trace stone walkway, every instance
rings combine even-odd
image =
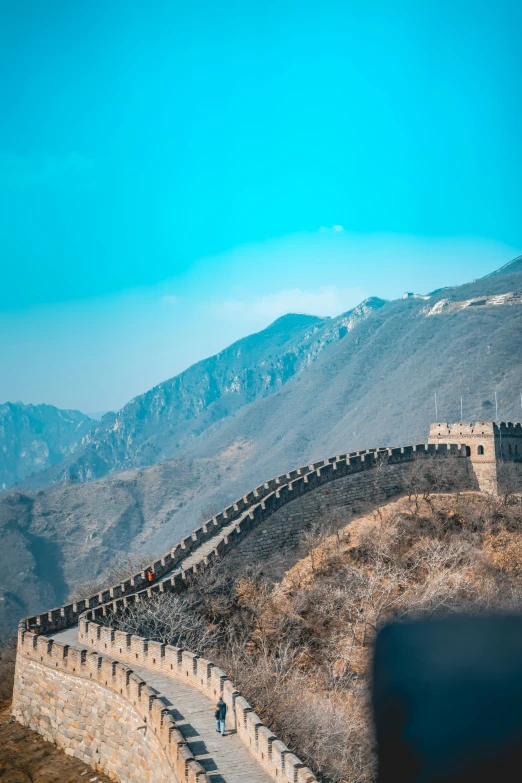
[[[220,540],[231,532],[239,523],[244,517],[248,515],[249,511],[245,511],[242,515],[232,522],[227,525],[222,527],[214,536],[207,541],[201,544],[189,555],[182,561],[181,565],[176,567],[158,581],[169,578],[174,573],[178,573],[188,568],[205,556],[209,554],[217,545]]]
[[[138,666],[132,666],[132,670],[144,680],[148,686],[159,692],[177,723],[180,731],[187,741],[188,746],[194,757],[208,773],[211,783],[270,783],[271,779],[261,768],[232,729],[228,729],[224,738],[215,730],[214,703],[200,692],[186,684]],[[78,643],[78,628],[77,626],[49,635],[49,638],[78,649],[90,649]]]

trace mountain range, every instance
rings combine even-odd
[[[307,367],[316,361],[331,344],[337,342],[374,311],[386,304],[382,299],[373,298],[367,300],[354,309],[336,318],[324,319],[314,316],[293,314],[281,317],[264,330],[240,340],[216,355],[199,362],[180,374],[162,383],[132,400],[117,413],[109,413],[86,434],[81,445],[59,464],[24,481],[25,486],[40,486],[59,480],[88,481],[125,468],[153,464],[185,454],[192,443],[213,426],[229,418],[256,400],[264,399],[276,392]]]
[[[130,552],[161,553],[201,521],[272,475],[329,455],[374,446],[392,446],[425,441],[430,421],[435,420],[434,396],[437,392],[438,420],[459,420],[462,399],[464,420],[495,419],[495,391],[501,420],[521,420],[520,395],[522,384],[522,256],[484,278],[462,286],[445,288],[425,295],[410,294],[389,303],[374,297],[336,319],[290,314],[129,402],[119,413],[105,415],[101,422],[85,421],[83,437],[63,449],[61,459],[28,476],[17,475],[18,486],[0,495],[0,527],[3,544],[0,560],[0,635],[22,614],[60,603],[72,584],[96,577],[111,563]]]
[[[8,402],[0,405],[0,488],[5,489],[23,479],[32,473],[43,470],[61,462],[81,444],[83,438],[95,423],[88,416],[76,410],[61,410],[51,405],[26,405],[20,402],[14,403]]]

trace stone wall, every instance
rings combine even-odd
[[[149,570],[153,575],[155,582],[176,568],[202,544],[231,522],[241,517],[247,510],[259,505],[265,498],[273,495],[275,491],[287,485],[294,480],[315,472],[330,461],[340,459],[336,457],[331,460],[322,461],[293,470],[269,480],[256,488],[204,523],[191,534],[180,541],[165,555],[122,583],[113,586],[80,601],[70,603],[24,620],[25,627],[37,633],[48,633],[64,629],[76,624],[80,615],[87,610],[104,604],[115,599],[126,598],[147,587],[149,583],[146,574]]]
[[[172,716],[156,693],[126,666],[93,652],[78,651],[55,643],[44,637],[28,633],[21,629],[19,634],[12,713],[19,722],[40,733],[46,739],[57,744],[67,754],[78,758],[117,781],[136,783],[208,783],[207,774],[193,758]]]
[[[185,580],[234,549],[263,557],[275,548],[292,547],[310,524],[335,513],[356,513],[404,491],[410,472],[421,466],[448,465],[457,488],[477,488],[477,481],[464,447],[454,444],[375,450],[337,456],[290,472],[262,484],[196,530],[148,568],[128,580],[83,600],[22,621],[19,637],[13,712],[16,718],[117,780],[145,783],[154,778],[160,782],[197,783],[208,780],[205,772],[190,755],[172,716],[159,696],[118,660],[133,663],[182,680],[214,699],[219,688],[228,702],[240,739],[276,783],[313,783],[313,774],[266,728],[223,673],[207,661],[191,653],[133,637],[100,625],[96,619],[110,610],[121,611],[129,602],[147,600],[153,593],[184,590]],[[97,652],[88,653],[61,645],[43,636],[79,623],[80,638]],[[97,719],[90,724],[83,720],[87,702]],[[128,726],[126,739],[120,725]],[[146,733],[135,724],[141,721]]]
[[[510,483],[514,482],[518,491],[522,491],[522,471],[519,467],[522,463],[522,425],[502,422],[498,423],[480,421],[471,423],[458,422],[454,423],[434,423],[430,424],[429,443],[438,444],[464,444],[481,490],[492,494],[503,493],[506,489],[506,479],[509,475]],[[506,469],[505,462],[514,464],[514,468]]]
[[[325,522],[346,524],[352,516],[368,511],[381,505],[391,498],[403,493],[409,482],[409,475],[414,463],[408,458],[410,449],[406,449],[404,454],[394,456],[397,461],[383,462],[376,467],[372,460],[372,468],[346,475],[316,488],[313,492],[303,494],[276,511],[258,524],[255,535],[247,535],[237,546],[239,552],[260,558],[266,557],[275,551],[297,546],[302,537],[303,531],[315,524]],[[452,477],[456,488],[477,488],[475,477],[467,459],[452,459]],[[417,458],[421,457],[426,463],[426,457],[440,462],[452,454],[444,449],[431,453],[418,446],[414,453]],[[367,463],[374,456],[369,454],[365,457]]]
[[[411,466],[416,460],[433,458],[450,459],[456,465],[455,458],[461,463],[455,474],[464,476],[466,488],[478,488],[476,477],[467,460],[465,447],[455,443],[449,445],[436,443],[390,449],[375,449],[340,455],[296,469],[268,481],[248,493],[219,514],[207,521],[176,545],[162,557],[132,577],[86,599],[59,607],[24,620],[26,628],[37,633],[48,633],[64,629],[76,624],[81,614],[87,610],[103,605],[115,599],[125,600],[150,585],[145,572],[151,572],[155,584],[179,567],[186,576],[196,568],[183,569],[184,561],[197,551],[199,547],[237,519],[237,528],[223,538],[211,556],[222,556],[237,545],[252,530],[282,507],[295,499],[348,475],[354,477],[353,489],[349,491],[355,502],[354,508],[359,508],[357,497],[368,505],[368,492],[372,491],[374,499],[385,498],[402,491],[400,486],[391,484],[388,494],[379,494],[379,483],[386,472],[393,473],[394,466],[407,464]],[[363,477],[368,470],[374,470],[374,477],[368,484]],[[361,482],[359,490],[356,482]]]
[[[220,695],[227,704],[227,724],[231,726],[263,769],[278,783],[317,783],[313,773],[265,726],[249,704],[241,695],[223,671],[206,659],[176,647],[145,639],[99,624],[93,618],[97,610],[92,610],[79,620],[79,641],[95,650],[106,652],[131,665],[138,665],[167,677],[178,680],[195,688],[208,697],[214,705]],[[146,600],[146,596],[142,595],[140,600]]]

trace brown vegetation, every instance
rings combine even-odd
[[[53,744],[44,740],[39,734],[20,725],[10,718],[8,702],[0,703],[0,779],[5,783],[77,783],[93,781],[100,783],[110,783],[106,776],[96,772],[82,762],[66,755]]]
[[[220,665],[270,728],[324,781],[358,783],[375,780],[375,758],[369,706],[369,668],[373,642],[377,629],[388,620],[466,609],[473,611],[520,608],[522,601],[522,505],[516,497],[495,498],[474,493],[432,494],[444,487],[447,477],[414,476],[408,496],[344,527],[318,527],[303,535],[303,557],[280,578],[273,580],[281,565],[277,560],[246,564],[228,557],[208,572],[200,573],[184,594],[137,604],[118,624],[127,631],[195,650]]]
[[[0,645],[0,704],[11,699],[12,692],[13,688],[16,653],[16,637],[7,640],[3,645]]]

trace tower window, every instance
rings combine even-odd
[[[467,446],[465,447],[466,451],[466,456],[470,456],[471,454],[471,450],[469,446]]]
[[[477,451],[478,455],[484,455],[484,447],[481,445],[480,444],[477,448]]]

